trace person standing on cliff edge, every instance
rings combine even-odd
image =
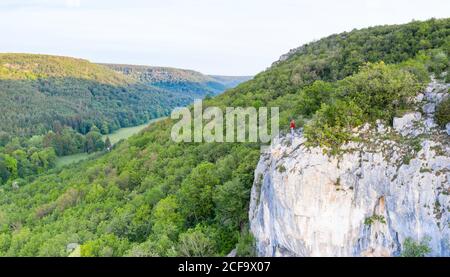
[[[293,142],[294,136],[294,130],[296,126],[295,127],[295,123],[294,119],[291,119],[290,123],[291,137],[291,143]]]

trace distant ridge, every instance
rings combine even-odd
[[[232,76],[206,75],[196,71],[192,70],[167,67],[137,65],[115,64],[100,64],[139,81],[159,88],[173,90],[181,92],[190,92],[200,96],[204,96],[209,94],[216,95],[236,86],[243,82],[250,80],[252,76]]]

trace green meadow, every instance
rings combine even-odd
[[[128,139],[130,137],[138,133],[150,125],[165,118],[166,117],[161,117],[163,118],[159,118],[149,121],[148,123],[132,127],[122,128],[112,133],[107,135],[103,135],[103,140],[105,140],[108,136],[112,145],[113,145],[122,140]],[[90,153],[92,154],[84,153],[79,153],[71,155],[63,156],[57,158],[56,163],[56,167],[59,168],[75,163],[85,160],[98,154],[98,153]]]

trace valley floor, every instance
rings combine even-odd
[[[119,142],[119,141],[127,139],[132,136],[138,133],[150,125],[166,118],[165,116],[160,118],[154,119],[145,124],[140,125],[132,127],[122,128],[112,133],[113,134],[103,135],[103,140],[105,140],[108,136],[112,145],[113,145]],[[78,153],[76,154],[58,157],[56,161],[56,167],[59,168],[72,164],[91,158],[99,153]]]

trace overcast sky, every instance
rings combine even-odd
[[[331,34],[363,27],[383,24],[406,23],[414,19],[421,20],[433,17],[442,18],[450,16],[450,0],[428,0],[424,1],[410,0],[348,0],[330,1],[320,0],[306,1],[296,0],[108,0],[0,0],[0,52],[19,52],[63,55],[84,58],[96,62],[123,63],[168,66],[193,69],[210,74],[239,75],[253,75],[263,70],[279,57],[290,49]]]

